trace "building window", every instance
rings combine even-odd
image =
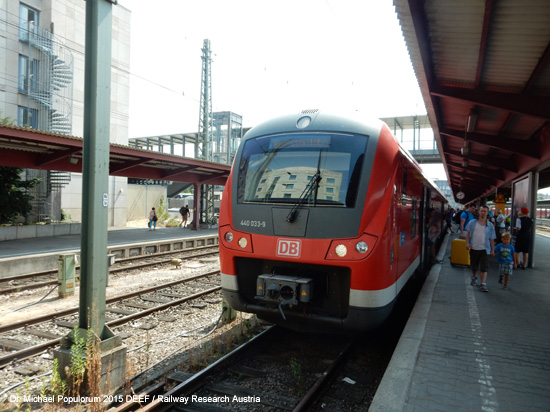
[[[29,42],[29,36],[31,33],[35,35],[37,34],[37,30],[39,26],[39,12],[35,9],[23,4],[20,4],[20,14],[19,35],[19,39],[24,42]]]
[[[286,184],[286,189],[294,189],[294,184]]]
[[[290,175],[289,180],[296,180],[297,176],[298,175]]]
[[[19,92],[24,93],[28,93],[29,87],[29,65],[28,60],[29,60],[27,56],[19,55],[19,77],[18,86]]]
[[[19,75],[18,86],[19,92],[27,94],[31,91],[34,92],[38,91],[38,83],[39,61],[35,59],[29,60],[28,56],[19,55]]]
[[[26,107],[18,106],[18,126],[25,127],[29,127],[37,130],[38,122],[38,113],[36,109]]]

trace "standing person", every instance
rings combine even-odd
[[[488,255],[494,256],[494,240],[496,236],[493,224],[487,220],[489,210],[486,205],[482,205],[479,210],[479,217],[470,221],[465,228],[466,232],[466,247],[470,252],[470,257],[472,272],[471,286],[475,286],[477,282],[477,272],[479,267],[481,277],[481,283],[480,288],[482,292],[489,292],[486,286],[486,282],[488,267]]]
[[[158,218],[156,214],[155,208],[153,207],[149,215],[149,222],[148,224],[149,230],[156,230],[156,226]]]
[[[531,231],[533,224],[533,220],[529,216],[529,211],[527,207],[522,207],[518,215],[514,229],[516,232],[515,253],[514,258],[517,267],[525,270],[528,263],[528,256],[531,244]],[[523,253],[523,261],[520,263],[520,253]]]
[[[516,267],[514,260],[515,252],[514,246],[510,244],[511,242],[511,234],[508,232],[502,232],[501,237],[502,243],[499,243],[495,248],[495,252],[497,256],[497,260],[499,264],[499,274],[500,272],[499,283],[502,284],[504,279],[504,284],[503,289],[508,290],[509,279],[513,272]]]
[[[425,235],[426,245],[430,250],[431,264],[440,263],[442,262],[438,260],[437,261],[436,256],[435,244],[437,236],[432,235],[432,233],[437,234],[439,233],[439,225],[437,221],[434,217],[435,209],[430,207],[427,211],[426,216]]]
[[[454,233],[452,227],[453,218],[456,212],[454,208],[452,208],[447,211],[445,216],[446,224],[446,232],[449,233]]]
[[[506,226],[505,222],[506,218],[500,209],[497,209],[496,212],[497,215],[495,220],[496,222],[496,227],[497,243],[500,243],[501,239],[501,234],[505,232]]]
[[[465,210],[461,213],[460,224],[460,237],[465,237],[465,233],[467,224],[471,221],[475,219],[475,215],[474,214],[476,210],[475,204],[474,203],[470,203],[469,205],[468,203],[466,210]]]
[[[187,205],[185,205],[180,208],[180,213],[182,217],[182,221],[181,226],[186,227],[186,224],[188,219],[189,213],[189,209]]]

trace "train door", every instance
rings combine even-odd
[[[393,241],[392,250],[390,259],[391,263],[392,278],[396,281],[398,277],[402,272],[400,266],[402,259],[402,254],[400,238],[400,234],[402,230],[402,226],[403,212],[402,208],[403,186],[403,167],[400,163],[395,172],[394,179],[392,202],[390,210],[391,227],[392,232],[391,233]]]
[[[400,276],[410,269],[416,257],[416,223],[417,225],[415,212],[416,206],[416,182],[406,164],[401,164],[398,170],[396,180],[398,188],[396,196],[394,198],[395,203],[396,223],[394,230],[395,247],[398,255],[397,261],[399,266],[396,275]]]
[[[426,229],[425,231],[426,225],[427,213],[430,203],[430,191],[427,187],[423,186],[423,191],[419,209],[419,226],[418,226],[421,236],[421,252],[420,254],[421,258],[420,267],[423,274],[429,267],[431,262],[430,251],[427,242]]]

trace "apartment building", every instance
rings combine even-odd
[[[84,107],[85,13],[86,2],[82,0],[0,0],[0,119],[8,119],[19,126],[83,137]],[[110,143],[127,144],[128,139],[130,70],[130,11],[119,5],[113,5],[112,11],[111,125],[110,130]],[[81,221],[82,180],[80,174],[28,170],[28,177],[41,177],[42,183],[36,190],[32,221],[60,220],[62,209],[64,215],[75,221]],[[120,226],[126,224],[126,204],[125,195],[128,179],[109,177],[109,226]]]

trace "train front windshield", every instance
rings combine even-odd
[[[294,204],[298,202],[305,205],[316,206],[354,207],[367,143],[367,136],[331,133],[295,133],[290,134],[266,136],[248,140],[244,146],[239,166],[237,203]]]

